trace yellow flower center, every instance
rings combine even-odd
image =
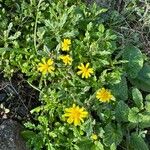
[[[73,109],[71,114],[73,119],[79,119],[81,114],[79,110],[75,108]]]
[[[65,110],[65,114],[62,116],[67,117],[68,117],[67,121],[69,124],[74,123],[75,126],[80,125],[80,123],[84,121],[83,119],[87,117],[88,113],[88,112],[83,109],[85,108],[79,108],[79,106],[75,106],[75,104],[73,104],[73,106],[69,108],[66,108]]]
[[[52,73],[53,72],[55,68],[53,66],[53,60],[49,59],[48,60],[47,62],[45,57],[44,59],[43,57],[42,62],[43,63],[39,63],[38,66],[38,70],[43,74],[45,74],[49,72],[50,73]]]
[[[98,91],[96,94],[96,98],[100,100],[102,102],[109,102],[112,98],[113,96],[110,91],[104,88],[102,88],[99,90]]]
[[[92,74],[94,73],[93,68],[89,68],[89,64],[88,62],[85,66],[82,62],[80,66],[78,66],[78,70],[79,69],[81,70],[77,72],[78,75],[82,75],[82,78],[89,78],[91,75]]]

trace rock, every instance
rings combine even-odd
[[[15,121],[9,120],[5,120],[5,122],[4,120],[0,126],[0,150],[27,150],[26,145],[22,138],[20,134],[21,130],[21,125]]]

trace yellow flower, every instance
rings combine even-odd
[[[72,58],[68,55],[62,55],[58,58],[62,59],[62,60],[66,66],[67,64],[70,65],[71,65],[72,61]]]
[[[85,110],[83,107],[81,108],[80,109],[78,105],[77,107],[74,103],[73,106],[69,108],[66,108],[65,110],[65,114],[63,116],[68,118],[67,121],[69,124],[75,123],[74,124],[75,126],[80,125],[81,122],[84,122],[84,120],[82,120],[88,116],[88,112],[86,111]]]
[[[96,94],[96,98],[100,100],[98,101],[105,102],[110,102],[110,101],[113,97],[113,96],[109,90],[104,88],[102,88],[98,90]]]
[[[62,51],[69,51],[71,43],[71,40],[69,39],[65,39],[63,40],[65,41],[61,42],[61,47]]]
[[[99,139],[98,138],[96,134],[92,134],[91,137],[91,139],[95,140]]]
[[[42,61],[42,63],[39,63],[38,66],[38,71],[39,71],[43,74],[45,75],[47,73],[52,73],[53,72],[55,68],[53,66],[53,60],[52,59],[48,59],[46,62],[46,58],[43,58]]]
[[[81,70],[77,72],[78,75],[82,74],[82,78],[87,78],[91,76],[91,74],[93,74],[94,73],[93,68],[87,68],[89,67],[89,63],[87,63],[84,67],[84,65],[82,62],[80,66],[78,66],[78,70],[79,69]]]

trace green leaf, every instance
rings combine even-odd
[[[98,30],[102,33],[104,33],[105,29],[104,25],[102,24],[100,24],[98,28]]]
[[[22,137],[26,140],[30,139],[31,137],[35,137],[36,136],[36,132],[35,134],[34,132],[29,130],[26,130],[21,132]]]
[[[139,127],[143,129],[144,128],[149,128],[150,126],[150,112],[145,112],[139,115],[141,116],[140,121]]]
[[[80,149],[83,150],[88,150],[86,149],[91,150],[92,150],[93,145],[92,141],[87,139],[84,139],[77,144]]]
[[[87,26],[87,30],[90,31],[91,30],[93,26],[92,22],[90,22]]]
[[[111,89],[113,94],[117,100],[123,100],[124,101],[128,99],[128,89],[127,82],[125,77],[122,77],[120,83],[116,84],[110,86],[110,90]]]
[[[119,121],[127,122],[128,120],[129,109],[128,105],[123,102],[124,101],[119,101],[117,105],[116,104],[115,114],[116,120]]]
[[[150,112],[150,94],[148,94],[145,99],[146,100],[145,103],[145,108],[147,112]]]
[[[95,146],[94,144],[91,150],[104,150],[104,148],[102,144],[98,141],[96,141],[94,142]]]
[[[139,109],[136,107],[134,107],[129,110],[128,120],[133,123],[139,123],[140,121]]]
[[[125,50],[123,54],[123,59],[129,62],[125,64],[125,68],[127,73],[129,76],[129,77],[134,78],[136,78],[139,72],[142,68],[143,67],[143,63],[144,59],[143,61],[143,56],[141,52],[137,47],[131,46],[127,46],[125,49]]]
[[[9,37],[8,39],[10,40],[14,40],[18,38],[21,34],[20,30],[19,32],[18,30],[14,35]]]
[[[114,143],[110,146],[110,150],[116,150],[117,149],[115,143]]]
[[[136,133],[132,133],[130,141],[130,145],[132,150],[149,150],[149,149],[147,145],[141,136]]]
[[[145,100],[150,102],[150,94],[148,94],[145,99]]]
[[[114,143],[116,144],[114,145],[119,145],[119,144],[122,140],[123,136],[122,134],[121,127],[119,125],[115,126],[117,125],[111,126],[113,125],[109,124],[104,128],[104,132],[105,130],[103,141],[106,146],[110,146]]]
[[[142,94],[137,88],[133,88],[132,90],[132,94],[133,100],[138,108],[141,109],[143,109],[143,98]]]
[[[150,112],[150,102],[148,101],[146,101],[145,104],[145,108],[147,112]]]
[[[146,64],[145,63],[142,69],[138,74],[138,75],[135,79],[129,78],[130,82],[137,87],[137,88],[147,92],[150,92],[150,65]]]

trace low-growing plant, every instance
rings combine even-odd
[[[23,134],[27,141],[29,147],[34,150],[39,150],[43,149],[52,150],[115,150],[119,148],[130,150],[132,149],[149,150],[148,146],[144,140],[147,132],[146,128],[150,127],[150,121],[149,117],[150,107],[150,99],[148,93],[141,93],[139,89],[149,92],[150,87],[149,83],[145,80],[144,75],[150,80],[149,71],[149,64],[144,64],[144,58],[140,50],[136,47],[132,45],[125,46],[125,48],[120,49],[118,43],[119,38],[115,33],[113,29],[109,29],[104,23],[104,19],[107,14],[107,9],[99,7],[95,4],[89,6],[79,1],[76,2],[63,0],[59,1],[45,1],[41,0],[37,2],[33,1],[19,3],[13,6],[17,9],[14,16],[10,14],[11,22],[6,19],[0,25],[5,30],[1,32],[0,41],[1,46],[0,51],[1,58],[0,63],[0,70],[2,70],[5,77],[11,77],[16,72],[20,72],[24,74],[29,85],[39,91],[39,100],[42,104],[30,111],[34,119],[25,123],[26,129]],[[5,19],[7,11],[3,8],[0,15]],[[18,25],[19,21],[22,24]]]

